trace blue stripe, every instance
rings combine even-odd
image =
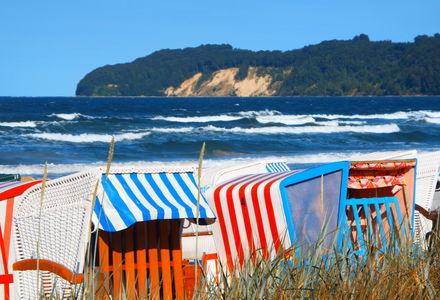
[[[157,195],[171,210],[171,217],[174,219],[180,218],[179,214],[178,209],[171,204],[166,198],[154,180],[152,176],[153,175],[149,173],[144,175],[146,179],[149,183],[154,191]]]
[[[189,176],[190,180],[193,184],[196,190],[198,191],[198,184],[196,182],[195,178],[192,173],[188,173],[188,178]],[[200,202],[204,201],[205,205],[209,207],[209,205],[206,200],[202,193],[201,192],[200,197],[201,201]],[[211,215],[214,217],[216,217],[213,214]],[[245,175],[248,176],[252,176],[250,175]],[[202,207],[201,205],[200,207]],[[208,217],[207,215],[206,217]]]
[[[117,212],[120,216],[122,220],[127,227],[131,226],[132,224],[136,222],[136,218],[135,217],[127,206],[126,204],[120,196],[117,190],[110,181],[110,180],[105,178],[105,176],[103,176],[102,181],[101,179],[102,184],[110,202],[114,205],[113,206]]]
[[[138,207],[142,214],[143,218],[144,221],[149,220],[151,220],[151,216],[150,213],[143,204],[139,201],[137,197],[133,192],[132,190],[123,177],[122,174],[116,174],[116,178],[119,182],[128,196],[129,196],[131,201]]]
[[[191,208],[185,202],[180,196],[175,189],[169,180],[166,173],[160,173],[159,176],[167,188],[168,190],[174,198],[175,201],[179,203],[179,205],[183,206],[188,216],[194,216],[194,213]]]
[[[99,223],[102,226],[103,230],[108,231],[114,232],[116,230],[111,221],[105,214],[105,213],[97,196],[95,203],[94,210],[95,215],[98,219]]]
[[[268,172],[272,173],[279,172],[283,172],[290,171],[290,168],[284,163],[269,163],[265,165]]]
[[[187,196],[190,201],[195,205],[197,205],[197,200],[196,195],[194,195],[184,181],[181,174],[178,173],[174,175],[176,180],[179,184],[184,192]],[[201,205],[199,207],[200,211],[199,209],[200,218],[205,218],[207,217],[207,213],[205,208]],[[203,196],[201,192],[200,195],[200,202],[206,201]],[[187,174],[190,178],[194,178],[191,174]]]
[[[157,212],[157,219],[163,219],[165,214],[164,208],[158,205],[149,194],[140,181],[138,177],[138,174],[133,173],[129,175],[131,179],[143,196],[156,210]]]

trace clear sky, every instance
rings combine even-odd
[[[271,1],[249,0],[176,0],[172,1],[130,0],[5,0],[0,3],[0,96],[74,96],[76,84],[85,74],[99,66],[129,61],[163,48],[179,48],[208,43],[228,43],[236,47],[256,50],[263,49],[273,49],[288,50],[330,39],[348,39],[360,33],[367,33],[372,40],[412,41],[416,35],[440,33],[440,0],[275,0]]]

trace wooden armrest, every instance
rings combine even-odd
[[[73,284],[78,284],[84,281],[84,274],[78,274],[74,273],[70,270],[64,266],[55,262],[49,260],[41,259],[39,261],[39,269],[43,271],[48,271],[57,275],[69,282]],[[12,267],[14,271],[18,271],[37,270],[37,259],[26,259],[14,263]]]
[[[198,233],[198,236],[206,236],[213,235],[212,231],[203,231]],[[196,233],[194,232],[189,232],[185,233],[182,233],[182,237],[196,237]]]
[[[426,218],[432,221],[436,221],[438,217],[438,212],[436,211],[430,212],[425,209],[419,205],[417,203],[415,206],[415,210],[416,210]]]

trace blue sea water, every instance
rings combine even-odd
[[[196,161],[202,143],[206,141],[207,149],[205,157],[208,162],[268,158],[282,158],[295,165],[324,162],[348,157],[359,153],[413,149],[428,151],[440,148],[440,97],[285,97],[243,98],[163,98],[159,97],[133,98],[60,98],[56,97],[22,98],[0,97],[0,173],[16,172],[34,174],[41,172],[41,166],[46,160],[50,165],[50,172],[62,174],[79,170],[84,167],[105,162],[111,136],[115,136],[116,142],[114,163],[128,165],[162,161],[175,162]]]

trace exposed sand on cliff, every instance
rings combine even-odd
[[[202,73],[198,73],[183,82],[177,87],[169,87],[164,91],[167,96],[227,96],[231,95],[240,96],[269,96],[274,94],[275,90],[270,88],[272,81],[272,77],[269,75],[258,76],[256,67],[250,67],[247,76],[242,80],[236,80],[235,77],[239,70],[238,68],[230,68],[217,71],[212,74],[211,78],[201,83],[198,82],[202,75]]]

